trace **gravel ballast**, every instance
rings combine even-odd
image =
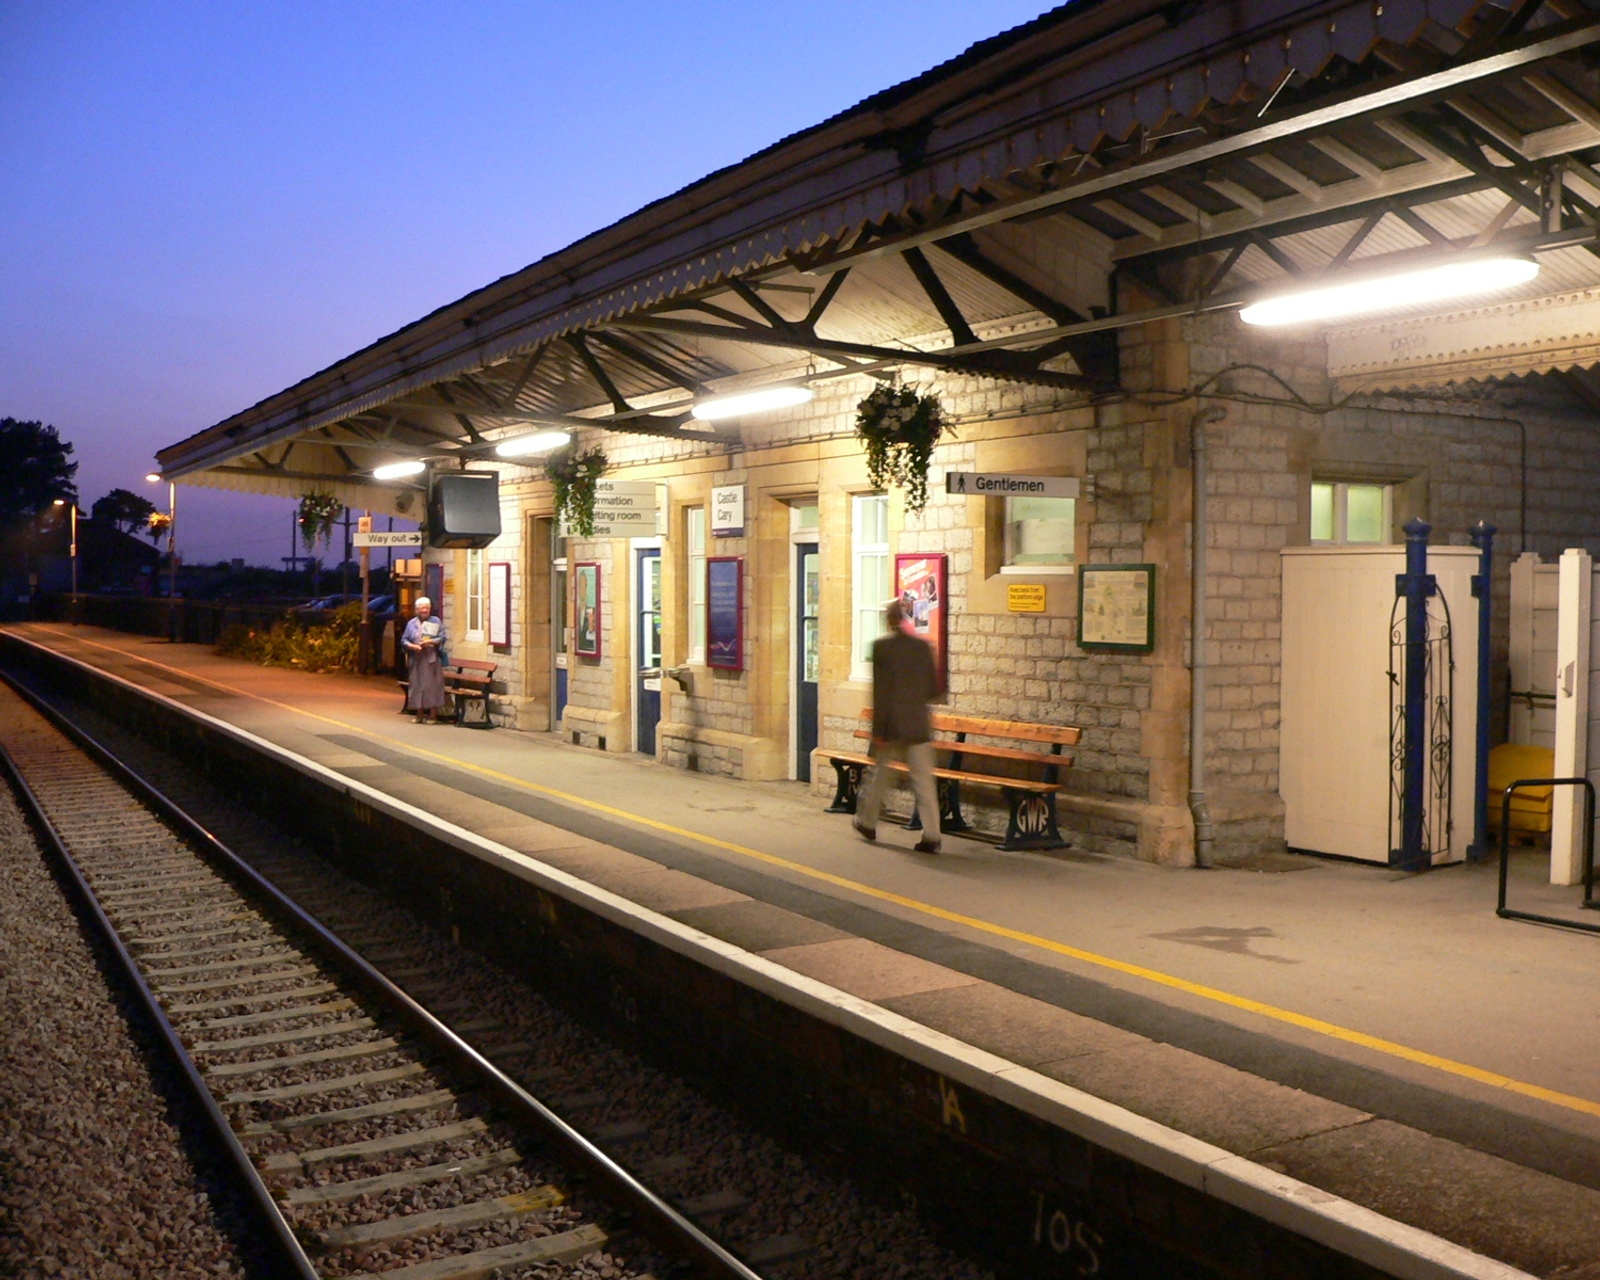
[[[210,1150],[211,1138],[175,1070],[164,1061],[133,997],[111,982],[48,865],[8,788],[0,787],[0,1275],[68,1277],[120,1280],[125,1277],[268,1277],[264,1242],[256,1234],[226,1168]]]

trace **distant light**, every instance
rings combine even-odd
[[[779,385],[716,397],[698,402],[692,412],[692,417],[704,421],[712,421],[808,403],[813,397],[813,391],[808,386]]]
[[[411,460],[384,465],[376,468],[371,472],[374,478],[380,480],[396,479],[419,474],[426,470],[426,463],[420,460]]]
[[[1286,325],[1330,319],[1507,289],[1534,279],[1540,266],[1531,259],[1516,257],[1483,258],[1267,298],[1243,309],[1239,316],[1245,323],[1260,326]]]
[[[57,507],[66,506],[66,499],[58,498],[53,500],[53,505]]]
[[[145,480],[150,483],[161,483],[166,478],[158,473],[152,472],[145,475]]]
[[[497,455],[503,457],[516,457],[549,452],[568,444],[572,438],[569,432],[551,430],[503,441],[494,448]]]

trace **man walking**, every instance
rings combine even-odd
[[[933,773],[934,749],[932,745],[928,703],[939,694],[933,647],[905,629],[906,607],[899,598],[888,603],[885,614],[890,633],[876,640],[872,647],[873,691],[872,753],[876,764],[858,798],[853,826],[868,841],[876,839],[876,826],[890,772],[889,761],[904,760],[909,770],[918,812],[923,825],[923,837],[914,848],[922,853],[940,852],[939,806]]]

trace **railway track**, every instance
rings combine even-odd
[[[424,974],[384,973],[302,908],[116,757],[25,688],[0,685],[0,766],[140,994],[237,1166],[290,1274],[306,1277],[384,1276],[389,1280],[463,1280],[485,1276],[595,1274],[586,1264],[623,1239],[633,1273],[678,1274],[760,1280],[756,1272],[618,1163],[608,1151],[526,1090],[462,1037],[474,1029],[470,1016],[449,1027],[394,981]],[[671,1152],[655,1151],[656,1162],[671,1164]]]

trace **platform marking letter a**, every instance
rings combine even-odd
[[[941,1075],[939,1081],[942,1103],[942,1123],[948,1127],[957,1127],[963,1135],[968,1131],[955,1087]]]

